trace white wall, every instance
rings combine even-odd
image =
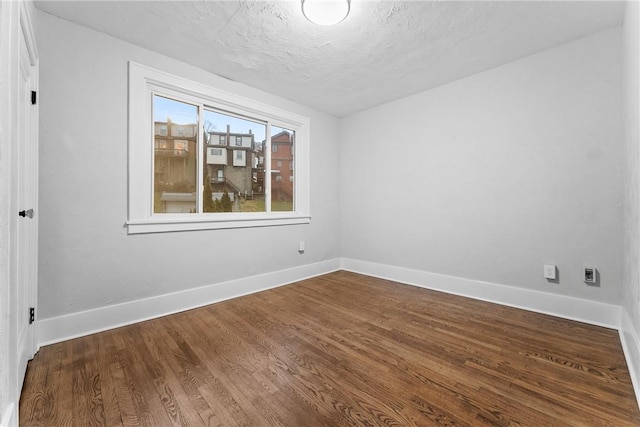
[[[335,118],[289,101],[219,77],[152,52],[46,14],[39,11],[40,87],[40,159],[40,237],[39,320],[123,302],[131,301],[322,261],[339,257],[339,237],[338,176],[326,172],[326,165],[336,165],[338,153],[338,124]],[[310,225],[138,235],[127,235],[124,225],[127,213],[127,64],[129,60],[153,67],[310,117],[312,162],[311,178],[312,220]],[[297,251],[299,240],[306,240],[306,251],[302,256]]]
[[[341,166],[341,227],[342,257],[549,292],[608,303],[620,303],[622,230],[621,225],[621,30],[612,29],[473,76],[345,118],[341,122],[341,159],[351,159]],[[600,273],[600,286],[588,286],[581,280],[584,266],[596,266]],[[548,283],[542,275],[545,262],[559,265],[559,283]]]
[[[640,205],[640,136],[639,131],[640,111],[639,107],[640,97],[640,90],[638,82],[640,75],[640,35],[638,17],[640,13],[640,5],[636,2],[627,3],[624,25],[624,66],[623,70],[624,82],[624,132],[624,145],[623,228],[624,246],[623,257],[623,295],[622,302],[623,306],[631,318],[636,331],[640,331]]]
[[[629,348],[633,349],[627,357],[631,369],[635,369],[636,391],[640,394],[640,341],[638,337],[640,330],[640,191],[640,134],[639,130],[640,112],[640,87],[638,83],[640,76],[640,4],[636,2],[628,2],[626,8],[623,29],[623,88],[624,100],[623,191],[623,251],[622,294],[621,303],[625,312],[623,322],[623,340],[627,341]]]

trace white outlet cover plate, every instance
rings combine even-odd
[[[556,278],[556,266],[554,265],[544,265],[544,277],[547,279],[555,280]]]

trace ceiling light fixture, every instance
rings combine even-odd
[[[302,0],[302,11],[304,16],[311,22],[320,25],[333,25],[342,22],[348,15],[350,11],[350,4],[351,0]]]

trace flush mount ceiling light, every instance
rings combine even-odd
[[[333,25],[343,21],[348,16],[350,9],[350,0],[302,0],[302,11],[305,17],[311,22],[320,25]]]

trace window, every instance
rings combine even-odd
[[[207,153],[206,165],[208,165],[206,171],[211,171],[217,169],[210,165],[226,165],[228,161],[227,158],[226,149],[222,148],[210,148]]]
[[[129,217],[127,222],[129,234],[190,230],[296,224],[309,223],[308,168],[309,120],[305,117],[137,64],[129,63]],[[283,160],[300,165],[285,184],[279,174],[272,173],[271,152],[277,152],[277,144],[272,144],[272,136],[280,142],[283,136],[291,142],[279,155],[279,168]],[[214,148],[229,143],[226,137],[229,133],[235,136],[236,145],[243,149]]]
[[[243,178],[238,180],[241,181],[240,187],[244,187],[238,191],[242,193],[252,190],[252,185],[251,178],[252,172],[251,167],[247,168],[246,162],[245,151],[241,150],[234,150],[235,156],[234,154],[233,166],[246,168]]]
[[[279,170],[282,166],[282,162],[281,160],[277,160],[277,167]]]
[[[184,140],[174,140],[174,151],[175,149],[177,153],[187,152],[189,151],[188,146],[188,141]]]

